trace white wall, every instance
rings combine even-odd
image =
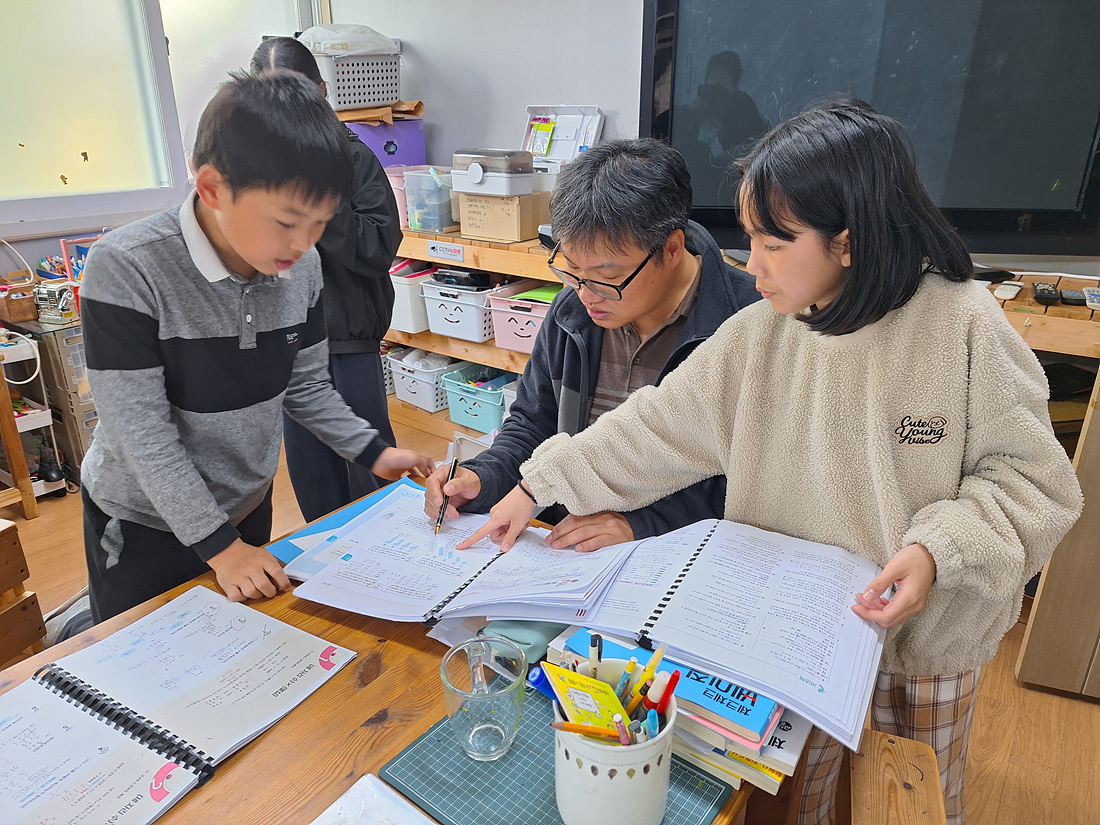
[[[404,61],[401,78],[403,99],[425,101],[425,127],[428,162],[448,166],[454,150],[468,148],[519,148],[525,128],[525,106],[536,104],[597,104],[605,114],[604,137],[637,137],[639,116],[642,9],[641,0],[461,0],[331,0],[333,22],[365,24],[387,36],[402,40]]]

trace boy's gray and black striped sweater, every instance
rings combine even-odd
[[[95,502],[106,514],[172,533],[207,561],[239,537],[234,525],[262,500],[278,468],[283,409],[345,458],[370,467],[387,445],[365,421],[354,414],[330,384],[321,297],[322,280],[319,257],[312,249],[282,276],[256,275],[250,282],[235,276],[209,281],[193,261],[181,228],[180,211],[173,208],[104,235],[91,249],[81,288],[82,317],[89,379],[99,418],[92,445],[81,466],[82,482]]]

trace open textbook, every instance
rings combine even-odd
[[[300,597],[383,619],[432,622],[444,617],[485,616],[489,619],[533,619],[576,624],[632,637],[648,647],[666,641],[671,659],[758,692],[799,713],[853,749],[857,748],[885,638],[885,630],[857,617],[849,607],[880,571],[876,565],[842,549],[722,520],[701,521],[665,535],[609,547],[593,554],[551,549],[541,538],[546,533],[527,530],[509,553],[502,554],[486,540],[469,550],[458,552],[453,547],[485,522],[486,516],[462,515],[435,537],[421,497],[401,488],[350,526],[335,530],[326,545],[327,562],[294,592]]]
[[[855,594],[862,591],[881,571],[875,564],[838,547],[812,542],[724,520],[705,520],[665,535],[641,541],[596,610],[579,621],[589,628],[634,636],[643,645],[665,642],[671,659],[765,695],[801,715],[852,749],[857,749],[887,631],[851,612]]]
[[[423,513],[423,492],[410,496],[408,487],[397,487],[367,512],[332,532],[320,545],[301,555],[286,571],[292,578],[309,578],[294,591],[301,598],[383,619],[433,623],[441,618],[484,616],[487,610],[532,618],[542,610],[557,615],[579,616],[592,609],[632,550],[633,543],[611,546],[598,553],[577,553],[571,548],[556,550],[545,543],[546,530],[528,530],[506,555],[487,539],[466,550],[456,551],[455,546],[486,522],[486,515],[464,515],[446,522],[438,535],[433,533],[433,522]]]
[[[282,718],[356,655],[198,585],[133,624],[88,647],[42,668],[29,680],[0,696],[0,809],[4,823],[113,823],[142,825],[153,821],[190,789],[212,775],[217,764]]]

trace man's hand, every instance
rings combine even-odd
[[[568,515],[555,526],[546,540],[555,549],[575,545],[576,552],[591,552],[611,545],[634,540],[633,531],[626,517],[620,513],[604,511],[600,513],[584,516]]]
[[[406,473],[419,475],[426,478],[431,475],[435,468],[434,463],[428,456],[410,450],[387,447],[380,454],[370,469],[373,474],[392,481],[399,479]]]
[[[872,582],[864,592],[856,595],[856,603],[851,608],[856,614],[885,628],[891,628],[901,624],[924,609],[929,592],[936,577],[936,564],[930,552],[923,545],[915,543],[900,550],[885,566],[882,573]],[[896,586],[896,591],[890,601],[880,596],[892,586]]]
[[[274,596],[277,592],[290,590],[291,584],[277,559],[266,549],[249,545],[239,538],[229,546],[209,560],[208,564],[215,572],[218,583],[230,600],[236,602]]]
[[[463,550],[470,547],[482,538],[489,536],[492,541],[500,543],[501,552],[507,552],[514,544],[519,535],[527,528],[534,509],[534,503],[528,495],[517,486],[495,505],[491,508],[489,521],[481,528],[464,541],[456,545],[456,550]]]
[[[448,506],[445,518],[453,519],[458,517],[458,508],[477,497],[481,490],[481,479],[474,471],[459,466],[454,478],[449,482],[445,482],[451,465],[445,463],[426,478],[424,512],[433,520],[437,518],[444,493],[449,497]]]

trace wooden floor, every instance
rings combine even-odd
[[[1014,679],[1013,668],[1025,626],[1018,624],[1006,637],[996,658],[983,669],[970,747],[967,781],[969,825],[1097,825],[1100,821],[1100,704],[1021,687]],[[18,507],[0,508],[0,517],[16,521],[32,574],[27,588],[37,592],[44,612],[52,610],[85,585],[79,495],[40,499],[41,518],[23,521]],[[283,464],[275,481],[273,535],[282,535],[304,525]],[[445,458],[447,442],[397,425],[395,429],[400,446],[421,450],[438,460]]]

